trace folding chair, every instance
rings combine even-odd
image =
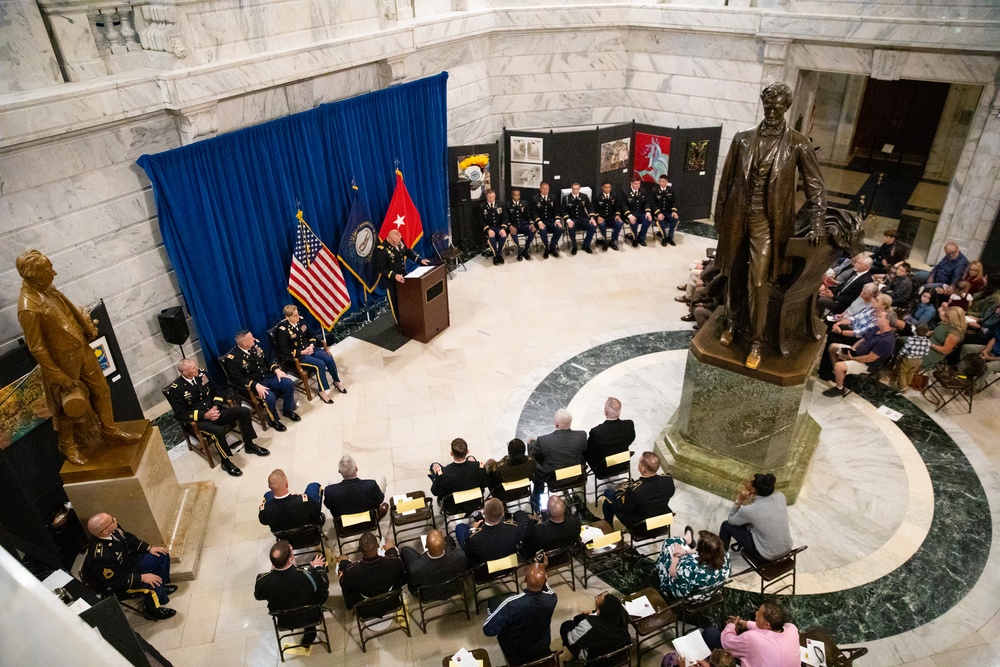
[[[272,619],[281,662],[285,662],[284,651],[302,647],[302,644],[283,645],[281,640],[293,637],[302,637],[311,630],[315,630],[317,639],[326,649],[328,653],[332,653],[323,605],[316,604],[269,612]],[[305,620],[301,622],[287,623],[288,618],[292,616]],[[284,617],[285,623],[281,621],[279,617]],[[311,620],[318,617],[318,623]]]
[[[800,633],[800,644],[805,647],[808,639],[822,642],[826,650],[826,658],[828,667],[852,667],[855,660],[869,653],[867,647],[839,647],[823,627],[815,627]]]
[[[631,466],[630,459],[633,453],[630,449],[622,452],[605,457],[605,476],[600,476],[594,471],[595,484],[594,491],[594,500],[595,506],[599,501],[599,489],[602,487],[611,487],[623,481],[632,482]]]
[[[599,665],[603,667],[631,667],[631,647],[629,643],[624,646],[614,651],[597,656],[590,657],[584,660],[578,659],[571,659],[563,662],[563,667],[586,667],[592,665]]]
[[[389,634],[396,631],[403,630],[407,636],[411,637],[408,620],[405,610],[402,589],[396,589],[383,594],[366,599],[355,605],[354,610],[362,651],[366,653],[366,642],[373,638]],[[374,629],[385,621],[390,614],[394,615],[394,619],[390,619],[390,623],[395,623],[395,627],[383,630]],[[372,632],[371,636],[365,639],[365,630]]]
[[[237,394],[241,401],[247,403],[251,410],[253,417],[260,425],[263,431],[267,430],[271,421],[269,417],[264,403],[252,392],[243,387],[236,386],[229,377],[225,365],[224,360],[227,355],[236,353],[237,348],[233,347],[227,354],[218,357],[218,363],[226,380],[227,385],[237,392]]]
[[[680,602],[667,603],[660,592],[654,588],[645,588],[626,597],[625,601],[631,602],[644,597],[648,600],[653,612],[643,617],[629,616],[629,622],[635,632],[635,646],[637,662],[641,663],[641,646],[643,642],[671,626],[674,630],[674,636],[678,636],[676,631]],[[666,643],[665,640],[657,644],[647,647],[647,651]]]
[[[560,653],[554,651],[548,655],[538,659],[525,663],[515,663],[508,660],[510,667],[559,667],[560,663]]]
[[[437,232],[432,235],[431,240],[432,246],[438,258],[445,266],[448,273],[455,269],[461,264],[462,268],[467,271],[462,252],[452,245],[450,236],[442,232]]]
[[[456,523],[470,514],[483,508],[484,502],[483,490],[478,487],[447,494],[441,498],[441,512],[444,520],[445,534],[449,533],[449,521]]]
[[[307,524],[295,528],[271,532],[276,540],[285,540],[289,542],[293,549],[296,565],[307,563],[311,560],[310,555],[316,554],[325,556],[325,535],[319,526],[314,524]]]
[[[491,496],[497,498],[503,502],[507,512],[511,513],[526,504],[530,506],[531,488],[531,481],[528,477],[524,479],[502,483],[501,489],[495,493],[491,492]]]
[[[145,609],[145,596],[148,594],[139,592],[126,594],[122,596],[116,595],[110,587],[105,582],[97,580],[89,576],[85,568],[81,568],[78,572],[78,578],[84,586],[103,599],[109,597],[116,598],[121,606],[145,618],[149,618]]]
[[[591,525],[600,528],[604,535],[584,543],[581,551],[583,566],[583,573],[582,582],[584,589],[587,589],[589,578],[598,573],[594,571],[594,565],[605,562],[613,556],[621,553],[625,548],[621,531],[612,531],[611,526],[604,521],[598,521]]]
[[[182,420],[174,414],[176,420],[184,434],[187,446],[190,451],[194,451],[203,458],[207,460],[211,468],[214,468],[216,464],[212,451],[214,446],[209,444],[209,439],[215,441],[215,436],[210,433],[203,433],[195,421]],[[237,429],[239,424],[233,423],[226,428],[227,433]],[[169,403],[169,388],[162,388],[162,393]]]
[[[367,532],[375,532],[381,541],[382,535],[378,518],[378,508],[363,512],[345,515],[333,515],[334,530],[338,548],[341,554],[358,552],[359,548],[351,551],[345,551],[344,545],[359,542],[361,535]]]
[[[405,493],[406,499],[390,505],[390,524],[395,544],[400,545],[399,534],[416,531],[422,532],[429,521],[432,528],[436,529],[436,520],[433,508],[433,501],[425,496],[424,491],[414,491]],[[418,536],[410,539],[418,539]]]
[[[586,465],[581,463],[573,466],[570,466],[553,471],[547,480],[547,486],[550,493],[563,493],[570,496],[575,495],[573,491],[577,489],[582,490],[585,499],[586,495],[587,469]]]
[[[517,575],[517,570],[520,564],[517,553],[515,552],[505,557],[488,561],[477,566],[473,571],[473,585],[475,609],[477,616],[479,612],[479,605],[489,598],[480,599],[479,594],[483,591],[492,590],[504,585],[506,592],[511,592],[507,586],[513,584],[515,593],[520,593],[520,585]]]
[[[548,563],[546,568],[550,589],[561,584],[568,584],[575,593],[575,563],[574,554],[579,546],[578,542],[569,546],[558,549],[549,550],[544,552]],[[557,572],[563,580],[558,583],[553,583],[551,578]],[[564,574],[567,569],[569,572],[569,577],[567,580]]]
[[[809,547],[805,546],[795,548],[785,555],[770,561],[757,557],[753,557],[744,551],[740,553],[748,564],[748,568],[732,575],[733,578],[754,572],[761,578],[761,586],[760,593],[762,603],[767,595],[773,596],[790,589],[793,596],[795,592],[797,569],[797,554]]]
[[[867,373],[860,375],[847,377],[857,377],[861,380],[852,381],[853,386],[849,387],[845,381],[845,388],[847,391],[842,395],[845,397],[851,394],[859,391],[865,386],[873,383],[878,384],[881,380],[881,374],[884,369],[892,367],[896,363],[897,352],[885,358],[872,363]]]
[[[627,533],[629,537],[630,546],[638,552],[639,548],[655,544],[661,544],[671,536],[671,528],[674,516],[670,511],[663,514],[647,518],[629,527]],[[654,553],[659,554],[659,547]]]
[[[704,623],[689,624],[687,619],[699,615],[710,615],[712,622],[719,622],[719,616],[724,617],[726,597],[726,586],[733,581],[731,577],[717,586],[684,599],[680,601],[679,612],[679,631],[683,632],[685,626],[694,625],[700,627]],[[722,609],[722,614],[715,614],[717,609]]]
[[[418,608],[420,615],[420,620],[418,624],[423,634],[427,634],[426,630],[428,622],[445,618],[449,616],[464,613],[469,622],[471,618],[466,588],[468,577],[467,572],[446,581],[437,584],[418,586],[415,596],[418,602]],[[429,619],[425,616],[428,611],[450,605],[461,601],[461,608],[457,607],[451,611],[436,615]]]
[[[976,394],[992,384],[988,383],[982,387],[978,386],[987,371],[986,366],[978,353],[970,353],[961,360],[959,367],[961,371],[954,371],[949,367],[943,366],[932,371],[933,379],[924,391],[924,396],[931,402],[937,406],[935,412],[939,411],[955,399],[961,397],[968,407],[968,414],[972,411],[973,400]],[[950,392],[951,396],[945,399],[945,392]]]

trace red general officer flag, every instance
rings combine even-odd
[[[322,242],[304,220],[302,211],[297,211],[298,223],[289,276],[288,291],[301,302],[326,330],[330,330],[342,314],[350,307],[351,303],[342,271],[336,257]]]
[[[423,237],[423,232],[420,214],[409,195],[404,183],[401,172],[396,169],[396,183],[394,193],[389,205],[388,210],[379,234],[379,238],[384,240],[392,229],[398,229],[402,236],[402,240],[407,247],[412,248]]]

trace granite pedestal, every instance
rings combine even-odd
[[[785,494],[789,503],[795,502],[819,438],[820,428],[808,413],[813,381],[812,374],[822,350],[822,341],[804,340],[786,357],[766,349],[759,368],[751,370],[742,365],[750,346],[740,343],[728,348],[718,343],[717,314],[698,332],[689,350],[680,405],[658,438],[655,447],[671,474],[677,479],[725,497],[734,497],[739,485],[755,473],[773,473],[777,479],[777,488]]]
[[[106,512],[117,518],[127,530],[153,545],[164,545],[171,551],[171,577],[178,582],[195,578],[210,511],[216,488],[212,481],[179,484],[158,429],[145,420],[118,423],[125,430],[143,435],[137,443],[116,447],[105,447],[97,451],[87,451],[88,463],[80,467],[66,462],[61,470],[65,490],[79,517],[84,523],[96,513]]]

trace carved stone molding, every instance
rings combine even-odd
[[[874,49],[872,56],[872,67],[871,76],[873,79],[895,81],[900,79],[909,53],[902,51],[895,51]]]
[[[218,103],[214,102],[207,104],[171,112],[175,117],[175,121],[182,145],[187,145],[201,139],[213,136],[219,131],[217,112]]]
[[[406,80],[407,76],[407,70],[405,58],[399,57],[400,58],[383,59],[376,62],[377,70],[382,88],[386,88],[392,85]]]
[[[148,50],[158,51],[171,54],[180,59],[186,58],[188,54],[187,48],[182,41],[180,31],[177,25],[178,17],[178,11],[176,7],[167,5],[148,5],[141,6],[141,14],[145,24],[140,33],[143,46]]]
[[[783,66],[786,64],[788,47],[792,42],[792,40],[782,39],[767,39],[764,43],[764,48],[763,61],[765,65],[778,65]]]

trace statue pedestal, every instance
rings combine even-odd
[[[213,482],[199,482],[179,484],[158,429],[144,419],[118,423],[123,430],[143,435],[137,443],[118,447],[105,447],[96,452],[88,451],[89,464],[79,467],[66,462],[61,470],[65,490],[82,522],[97,513],[106,512],[117,518],[127,530],[153,545],[164,545],[171,551],[171,577],[178,582],[195,578],[210,511],[216,488]]]
[[[740,343],[726,349],[717,342],[721,328],[717,325],[718,311],[694,337],[688,356],[680,405],[653,446],[674,478],[724,497],[733,496],[738,485],[756,473],[773,473],[777,479],[777,489],[785,494],[790,504],[795,502],[819,438],[820,428],[808,413],[813,381],[811,374],[822,353],[823,342],[806,340],[785,357],[767,349],[759,367],[753,371],[742,365],[750,346]]]

